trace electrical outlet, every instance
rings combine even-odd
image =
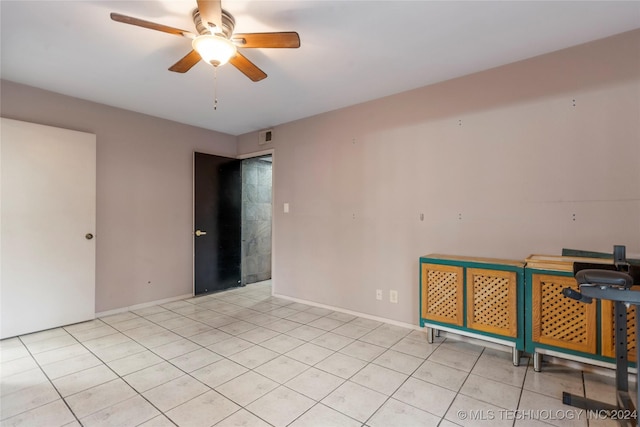
[[[397,290],[390,290],[389,296],[391,304],[392,303],[398,303],[398,294]]]
[[[376,300],[382,300],[382,290],[378,289],[377,291],[376,289]]]

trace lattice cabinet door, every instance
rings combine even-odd
[[[473,268],[468,268],[466,278],[467,308],[467,327],[476,330],[512,337],[517,337],[517,276],[515,272]]]
[[[576,280],[570,276],[560,276],[540,274],[532,274],[532,340],[539,343],[587,353],[596,353],[596,303],[586,304],[563,296],[561,292],[563,288],[570,287],[579,290]]]
[[[614,316],[614,305],[612,301],[608,300],[601,300],[601,337],[602,341],[601,351],[603,356],[610,357],[615,357],[614,326],[615,321]],[[627,309],[627,337],[628,361],[636,362],[636,338],[635,334],[636,310],[635,305],[630,305]]]
[[[464,320],[463,314],[464,310],[463,291],[464,277],[463,267],[424,263],[423,262],[422,267],[422,318],[435,321],[452,324],[459,326],[463,326]]]

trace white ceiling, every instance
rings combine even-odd
[[[217,74],[218,110],[213,109],[214,87],[214,68],[202,62],[185,74],[172,73],[166,69],[190,50],[190,39],[111,21],[108,13],[115,12],[195,32],[191,16],[196,0],[116,1],[19,1],[2,0],[0,4],[1,78],[101,103],[235,135],[264,128],[468,74],[630,30],[640,27],[640,2],[588,1],[335,1],[326,0],[254,1],[223,0],[222,4],[236,19],[236,32],[297,31],[301,39],[300,49],[243,49],[242,53],[268,74],[268,79],[253,83],[231,65],[220,67]]]

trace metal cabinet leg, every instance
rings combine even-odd
[[[535,372],[539,372],[541,371],[542,359],[542,354],[537,352],[534,352],[533,356],[534,366],[534,370]]]
[[[427,330],[427,340],[429,344],[432,344],[434,341],[434,329],[430,327],[428,327]]]
[[[519,366],[520,359],[521,355],[521,351],[517,349],[515,347],[512,349],[513,365],[515,366]]]
[[[435,337],[439,338],[440,337],[440,333],[441,331],[437,329],[435,331]]]

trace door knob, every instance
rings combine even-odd
[[[196,230],[195,232],[195,236],[200,237],[198,236],[206,235],[207,233],[206,231]]]

